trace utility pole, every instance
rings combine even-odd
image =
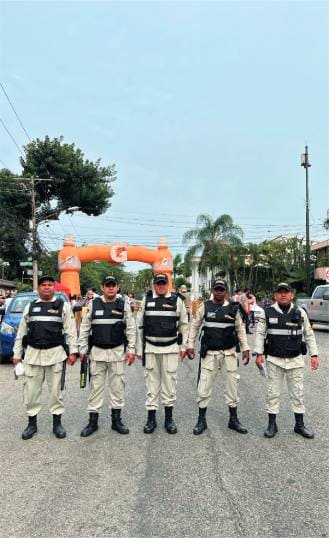
[[[31,224],[32,246],[32,268],[33,286],[33,290],[37,290],[38,284],[38,273],[37,248],[37,233],[36,210],[36,202],[35,183],[35,179],[33,176],[31,179],[31,201],[32,217]]]
[[[305,259],[306,265],[306,281],[307,295],[310,296],[310,285],[311,281],[310,266],[310,244],[309,221],[309,186],[308,169],[311,165],[309,162],[308,147],[306,144],[305,148],[305,152],[301,156],[301,166],[305,168],[306,182],[306,261]]]
[[[37,290],[38,284],[38,272],[37,249],[37,214],[36,191],[36,182],[43,181],[53,181],[53,179],[49,178],[21,177],[14,177],[13,179],[23,181],[31,181],[31,217],[30,226],[32,242],[32,267],[33,287],[33,291]]]

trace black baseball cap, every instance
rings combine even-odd
[[[162,273],[157,273],[159,274],[155,274],[153,278],[153,283],[157,284],[161,282],[168,283],[168,278],[166,274]]]
[[[47,275],[43,275],[38,278],[38,285],[39,285],[44,282],[47,281],[53,282],[54,284],[55,280],[52,276]]]
[[[212,287],[213,289],[218,288],[222,288],[227,291],[228,289],[228,285],[226,281],[220,278],[215,278],[212,282]]]
[[[103,285],[110,284],[112,284],[117,285],[118,283],[116,277],[112,275],[107,275],[109,276],[104,277],[103,281]]]
[[[288,291],[293,291],[293,289],[289,284],[285,282],[282,282],[275,286],[274,291],[274,292],[278,292],[280,289],[284,289]]]

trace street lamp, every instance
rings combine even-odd
[[[301,166],[305,168],[306,184],[306,261],[306,281],[307,295],[310,296],[310,283],[311,279],[310,272],[310,248],[309,225],[309,190],[308,173],[308,169],[311,165],[308,158],[308,147],[306,144],[305,148],[305,152],[301,154]]]

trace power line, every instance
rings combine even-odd
[[[5,167],[5,168],[9,170],[9,168],[6,164],[1,158],[0,161]]]
[[[20,125],[30,142],[31,140],[31,139],[23,124],[10,99],[1,81],[0,80],[0,85],[11,107]]]
[[[20,153],[24,156],[24,155],[21,149],[15,139],[10,132],[6,126],[3,120],[0,117],[0,121],[2,124],[7,133],[15,145],[18,149]]]

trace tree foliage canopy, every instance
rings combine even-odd
[[[1,207],[0,222],[1,257],[12,265],[6,275],[10,278],[14,278],[20,274],[19,260],[25,261],[31,250],[29,222],[31,218],[31,182],[23,179],[28,177],[51,179],[51,181],[36,181],[35,186],[37,209],[37,223],[47,220],[57,219],[61,212],[73,207],[77,208],[88,215],[101,215],[110,205],[110,200],[114,193],[111,185],[116,178],[115,164],[105,167],[100,165],[100,158],[95,163],[85,158],[83,152],[72,144],[64,143],[63,137],[50,139],[47,135],[44,140],[36,139],[25,146],[25,154],[20,161],[23,169],[21,176],[16,176],[6,169],[0,170],[0,201]],[[44,250],[39,243],[39,254]]]
[[[114,195],[111,184],[116,178],[115,164],[106,167],[100,166],[100,158],[95,163],[84,158],[84,153],[73,144],[63,143],[63,137],[51,140],[47,135],[44,140],[37,139],[25,146],[25,157],[20,159],[23,170],[23,176],[36,177],[53,180],[35,183],[38,197],[39,213],[39,218],[57,218],[60,212],[70,207],[79,207],[81,211],[89,215],[101,215],[110,205],[109,199]]]
[[[188,250],[185,258],[188,263],[192,256],[199,252],[201,256],[200,270],[210,269],[212,273],[218,266],[222,266],[226,270],[228,269],[230,248],[241,245],[243,234],[242,228],[234,223],[232,217],[226,214],[221,215],[215,219],[206,214],[200,214],[197,219],[196,227],[186,232],[183,236],[183,242],[188,243],[194,240],[194,243]]]

